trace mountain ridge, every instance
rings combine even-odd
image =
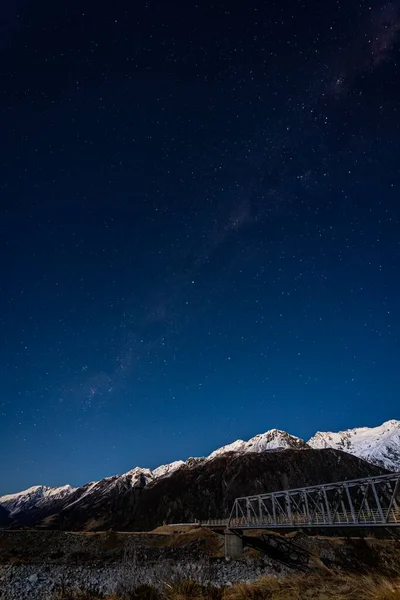
[[[35,486],[14,494],[10,494],[0,497],[0,504],[11,516],[33,509],[41,509],[47,504],[61,500],[65,508],[75,505],[86,498],[108,493],[116,487],[125,491],[131,488],[143,488],[171,475],[183,468],[193,468],[207,463],[225,455],[241,455],[252,453],[277,452],[288,449],[299,450],[332,448],[346,452],[387,470],[400,470],[400,421],[390,420],[377,427],[362,427],[336,432],[318,432],[307,442],[282,430],[272,429],[253,437],[246,441],[240,439],[215,450],[205,457],[190,458],[185,461],[179,460],[152,469],[136,467],[121,475],[116,475],[90,482],[78,488],[74,488],[68,485],[57,487]]]
[[[191,462],[175,470],[171,475],[159,478],[146,485],[132,484],[130,476],[108,478],[79,488],[68,497],[51,501],[44,505],[14,514],[7,528],[11,529],[26,528],[72,531],[149,531],[165,523],[190,522],[201,520],[227,517],[237,496],[258,494],[305,486],[386,474],[386,470],[351,455],[331,448],[319,449],[286,449],[261,452],[228,452],[209,460]]]
[[[318,432],[307,442],[309,446],[315,449],[325,448],[329,447],[347,452],[374,464],[393,471],[400,471],[400,421],[392,419],[383,423],[382,425],[374,427],[361,427],[335,432]]]

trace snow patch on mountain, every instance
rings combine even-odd
[[[174,461],[171,463],[164,465],[162,465],[153,470],[152,473],[153,479],[156,479],[162,477],[171,475],[174,472],[184,465],[185,465],[185,462],[181,460],[177,460],[179,461]]]
[[[146,485],[153,480],[153,474],[151,470],[147,468],[136,467],[119,477],[129,483],[133,487]]]
[[[377,427],[361,427],[338,432],[318,432],[308,441],[308,445],[315,449],[326,448],[332,448],[341,450],[349,453],[382,467],[392,471],[400,471],[400,421],[396,420],[390,420]]]
[[[264,433],[257,435],[247,441],[237,440],[231,444],[221,447],[210,454],[206,460],[210,460],[230,452],[239,453],[247,453],[252,452],[259,453],[271,450],[276,450],[292,448],[300,449],[308,447],[302,439],[291,435],[283,431],[276,429],[272,429]]]
[[[51,500],[62,499],[73,493],[77,489],[67,485],[54,488],[41,485],[33,486],[21,492],[0,497],[0,504],[8,510],[11,516],[15,513],[23,510],[27,510],[40,505],[47,501]]]
[[[114,488],[119,487],[122,491],[131,488],[139,488],[144,487],[156,480],[164,476],[169,476],[176,470],[185,463],[182,461],[176,461],[170,464],[161,466],[152,471],[147,468],[136,467],[123,474],[105,478],[101,480],[92,482],[83,487],[84,492],[64,507],[69,508],[87,501],[88,497],[95,495],[99,497],[108,495]]]

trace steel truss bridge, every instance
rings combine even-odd
[[[400,473],[301,488],[239,498],[234,502],[229,519],[201,522],[201,526],[214,527],[224,527],[231,530],[258,529],[328,528],[365,527],[400,527]]]

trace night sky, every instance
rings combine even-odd
[[[316,431],[377,424],[399,416],[400,357],[400,1],[295,0],[98,2],[93,1],[17,0],[1,5],[0,165],[1,233],[0,292],[0,494],[39,484],[80,484],[138,466],[154,466],[193,455],[203,455],[228,442],[276,427],[306,438]]]

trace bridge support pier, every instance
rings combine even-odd
[[[242,538],[237,535],[229,530],[225,530],[224,534],[225,546],[225,558],[234,558],[240,556],[243,552],[243,542]]]

